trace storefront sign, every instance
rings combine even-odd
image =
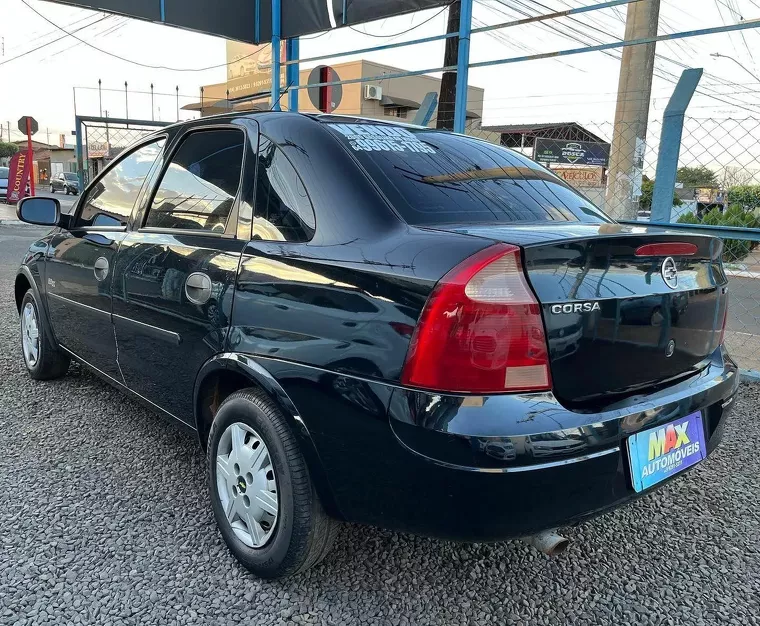
[[[599,143],[567,141],[541,138],[535,138],[534,157],[538,162],[577,165],[607,166],[609,161],[610,145],[606,143]]]
[[[98,141],[92,141],[87,143],[87,152],[88,158],[105,158],[109,157],[109,146],[108,142]]]
[[[604,186],[604,168],[600,167],[552,168],[551,171],[558,176],[562,178],[570,185],[577,188],[598,188]]]
[[[29,180],[32,162],[31,156],[28,152],[20,151],[15,154],[10,161],[9,170],[8,186],[6,199],[9,204],[17,202],[24,197],[26,191],[26,187]]]

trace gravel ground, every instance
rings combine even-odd
[[[223,545],[207,502],[204,459],[192,435],[157,417],[74,365],[64,380],[35,384],[24,373],[18,338],[17,315],[10,296],[15,265],[31,239],[0,228],[0,483],[0,624],[256,624],[490,625],[495,624],[715,624],[760,625],[760,458],[755,449],[760,439],[760,387],[745,384],[721,449],[688,475],[643,500],[566,533],[574,542],[563,556],[551,560],[520,543],[465,545],[441,542],[357,526],[344,526],[332,556],[310,572],[281,582],[258,581],[236,564]]]

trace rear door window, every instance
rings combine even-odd
[[[387,124],[355,123],[325,123],[355,156],[407,223],[418,225],[492,223],[504,222],[521,223],[556,221],[611,222],[604,213],[554,174],[521,154],[488,142],[443,131]]]

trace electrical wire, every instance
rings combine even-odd
[[[0,66],[1,66],[26,56],[55,43],[69,36],[68,33],[53,40],[43,44],[10,58],[0,62]],[[115,17],[112,15],[106,15],[90,23],[80,27],[71,32],[78,32],[106,20]]]
[[[362,31],[349,24],[349,28],[360,34],[377,38],[389,38],[398,37],[408,33],[428,23],[442,14],[453,4],[459,0],[452,0],[438,12],[426,20],[405,30],[398,33],[386,35],[375,34]]]
[[[200,72],[225,67],[244,59],[258,54],[258,51],[252,53],[244,56],[232,62],[224,63],[201,68],[176,68],[165,66],[148,64],[133,60],[116,54],[100,48],[80,38],[56,24],[29,4],[26,0],[19,0],[27,7],[40,17],[63,32],[68,36],[72,37],[88,47],[106,55],[137,66],[152,69],[180,72]]]

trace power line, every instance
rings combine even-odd
[[[66,34],[46,43],[40,45],[32,49],[1,62],[0,65],[4,65],[20,58],[24,57],[61,40],[66,38],[70,34]],[[114,17],[111,15],[108,15],[101,17],[95,21],[85,25],[71,32],[78,32],[103,21]]]
[[[386,35],[375,34],[362,31],[353,26],[349,26],[350,29],[363,35],[378,38],[389,38],[401,36],[410,32],[428,23],[442,14],[457,0],[452,0],[438,12],[426,20],[405,30],[398,33]]]
[[[174,68],[166,66],[154,65],[144,63],[130,59],[102,49],[80,38],[56,24],[29,4],[26,0],[21,0],[22,3],[40,17],[67,35],[72,37],[88,47],[106,55],[134,65],[150,69],[155,69],[180,72],[198,72],[225,67],[238,62],[243,59],[256,55],[258,51],[242,57],[232,62],[219,64],[201,68]]]

